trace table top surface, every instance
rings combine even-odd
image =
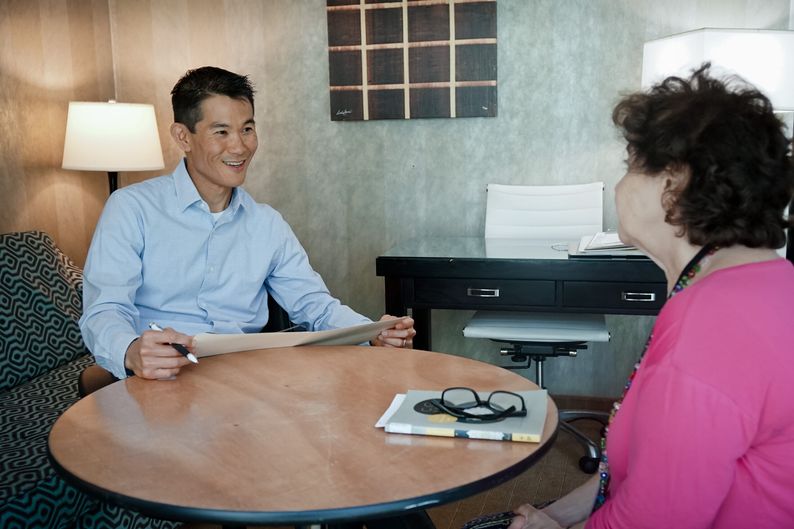
[[[402,241],[382,255],[382,257],[449,258],[466,259],[542,259],[565,260],[569,259],[568,250],[570,244],[577,244],[579,241],[571,241],[523,239],[488,239],[481,237],[425,237]]]
[[[532,390],[536,385],[517,374],[487,363],[441,353],[371,347],[333,347],[267,349],[209,357],[184,369],[174,381],[146,381],[134,376],[106,387],[80,400],[60,417],[50,432],[49,447],[52,463],[70,482],[107,500],[162,518],[244,524],[308,524],[384,515],[433,506],[465,497],[492,487],[524,471],[547,450],[557,430],[557,411],[551,399],[541,444],[389,434],[374,426],[395,395],[411,389],[438,390],[463,384],[478,390]]]

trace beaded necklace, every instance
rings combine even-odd
[[[599,486],[593,509],[593,512],[603,505],[607,498],[610,478],[606,446],[606,436],[608,435],[609,427],[627,394],[638,371],[642,360],[652,341],[653,337],[652,332],[647,340],[642,353],[634,366],[633,370],[627,381],[619,400],[614,403],[611,410],[607,425],[604,429],[604,434],[601,439],[600,445],[601,451],[601,459],[599,463]],[[715,253],[719,248],[713,245],[707,244],[699,250],[697,254],[684,267],[668,297],[668,300],[689,286],[695,277],[706,263],[709,257]]]

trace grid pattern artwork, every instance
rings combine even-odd
[[[497,115],[496,0],[327,0],[330,101],[330,118],[335,121],[445,117],[493,117]]]

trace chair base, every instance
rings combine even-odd
[[[509,356],[513,362],[522,363],[519,365],[504,365],[499,367],[513,370],[529,368],[533,359],[535,362],[535,373],[536,377],[535,381],[538,386],[545,389],[543,374],[543,364],[547,358],[563,356],[575,357],[578,353],[578,351],[588,349],[587,342],[573,342],[555,343],[533,342],[516,342],[500,349],[500,354],[504,356]]]
[[[562,356],[576,356],[579,350],[587,349],[587,342],[572,342],[568,343],[545,344],[541,343],[512,343],[509,347],[501,349],[500,354],[510,356],[513,362],[521,364],[501,367],[514,370],[530,368],[533,359],[535,362],[535,373],[537,385],[545,389],[543,374],[543,364],[547,358]],[[577,420],[585,419],[596,420],[606,427],[609,417],[608,413],[588,410],[559,410],[559,427],[573,436],[585,449],[585,454],[579,461],[579,466],[582,471],[590,475],[597,471],[601,457],[600,443],[592,440],[570,423]]]
[[[574,421],[585,419],[598,421],[606,428],[609,418],[609,414],[605,412],[586,410],[559,410],[559,423],[560,429],[569,433],[585,448],[586,454],[579,461],[579,466],[582,471],[588,474],[592,474],[597,471],[601,457],[600,443],[595,442],[584,434],[577,428],[570,423]]]

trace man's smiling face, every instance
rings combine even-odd
[[[235,99],[220,95],[214,95],[201,102],[201,120],[196,123],[195,132],[186,134],[188,146],[185,151],[188,171],[196,186],[202,196],[217,194],[225,189],[230,191],[244,182],[249,165],[258,145],[258,141],[255,127],[253,107],[247,99]]]

